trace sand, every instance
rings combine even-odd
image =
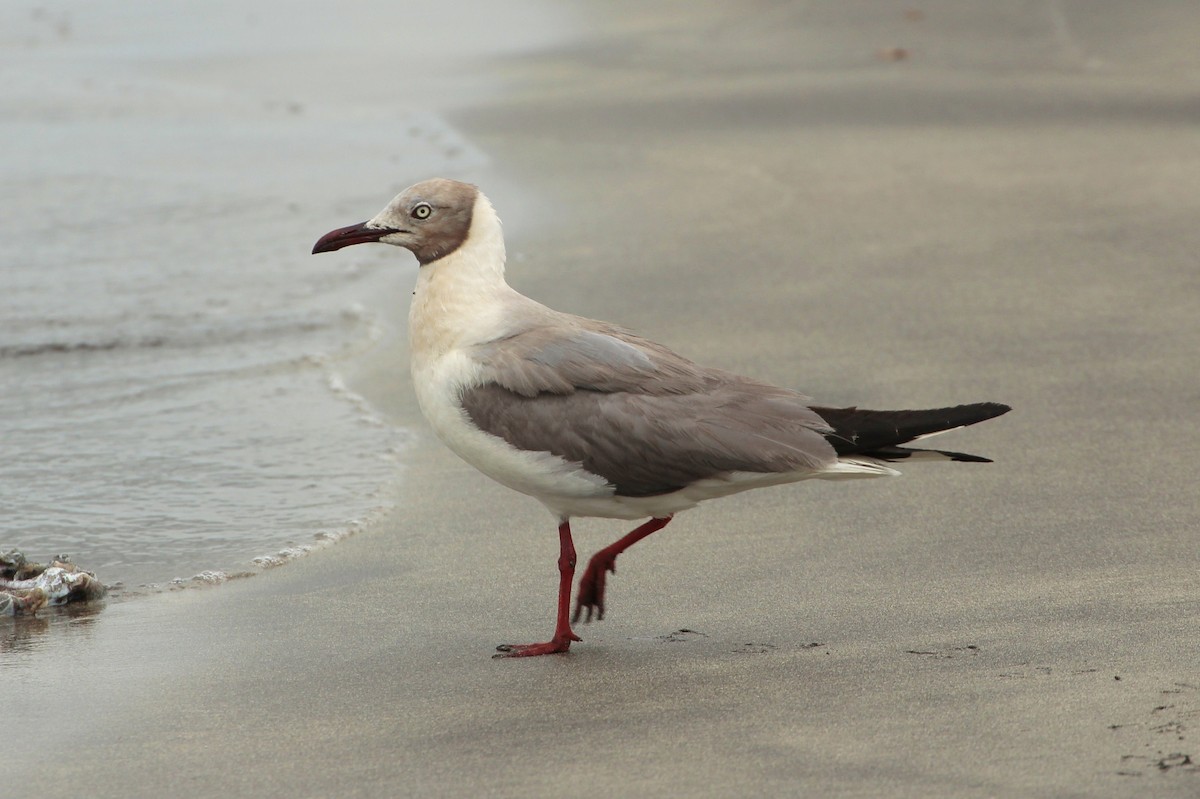
[[[495,644],[539,639],[550,633],[557,549],[553,520],[534,502],[476,475],[421,428],[408,379],[403,324],[414,264],[399,252],[391,295],[377,298],[396,324],[382,346],[346,368],[350,382],[392,421],[421,431],[404,458],[395,515],[343,543],[252,579],[111,604],[68,625],[24,626],[9,642],[0,696],[11,724],[3,770],[6,786],[68,785],[91,796],[698,796],[1191,797],[1200,793],[1200,654],[1197,650],[1200,510],[1195,487],[1200,316],[1200,156],[1195,135],[1200,12],[1170,3],[1045,3],[1002,9],[986,3],[756,4],[735,14],[720,4],[585,6],[568,42],[490,58],[485,70],[505,91],[458,101],[447,91],[441,109],[491,160],[463,176],[483,185],[507,223],[510,282],[553,307],[624,323],[699,360],[799,388],[825,402],[890,408],[995,399],[1015,406],[1011,415],[942,440],[997,463],[914,465],[899,479],[772,488],[701,507],[623,555],[609,589],[609,617],[578,629],[584,639],[568,656],[493,661]],[[346,185],[347,197],[380,196],[320,231],[364,219],[389,198],[397,178],[380,163],[379,186]],[[580,520],[576,544],[588,554],[626,531],[619,522]]]

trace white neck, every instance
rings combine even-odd
[[[504,282],[505,250],[500,221],[488,199],[481,192],[476,199],[468,236],[459,248],[445,257],[420,267],[409,317],[410,345],[414,361],[438,358],[453,349],[489,340],[502,333],[506,301],[516,293]]]

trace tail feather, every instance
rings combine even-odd
[[[997,403],[976,403],[940,409],[893,411],[874,411],[855,408],[812,408],[834,429],[825,435],[839,456],[860,455],[891,461],[920,457],[935,457],[966,462],[991,462],[986,458],[968,454],[941,450],[906,448],[901,445],[940,433],[978,423],[1001,415],[1011,410],[1009,406]]]

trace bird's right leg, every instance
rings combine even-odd
[[[560,548],[560,555],[558,563],[560,578],[555,632],[550,641],[536,644],[505,644],[497,647],[498,653],[492,657],[523,657],[568,652],[571,642],[582,640],[571,629],[569,616],[570,602],[576,556],[568,520],[564,519],[559,526]]]

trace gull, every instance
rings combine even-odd
[[[904,446],[925,437],[990,419],[1011,410],[1004,404],[984,402],[930,410],[878,411],[817,406],[795,391],[692,362],[668,348],[618,326],[556,311],[517,292],[505,281],[505,248],[500,222],[491,202],[474,185],[441,178],[420,182],[402,192],[371,220],[330,231],[315,243],[314,254],[374,241],[411,250],[420,265],[409,317],[412,380],[420,408],[440,440],[471,465],[503,485],[538,499],[557,519],[559,539],[557,614],[553,636],[543,643],[501,645],[495,658],[565,653],[579,638],[570,626],[586,611],[586,622],[604,617],[607,576],[622,552],[700,502],[752,489],[806,480],[898,475],[890,463],[916,458],[990,463],[977,455]],[[583,571],[573,617],[569,612],[576,557],[570,525],[573,516],[647,521],[593,556]]]

